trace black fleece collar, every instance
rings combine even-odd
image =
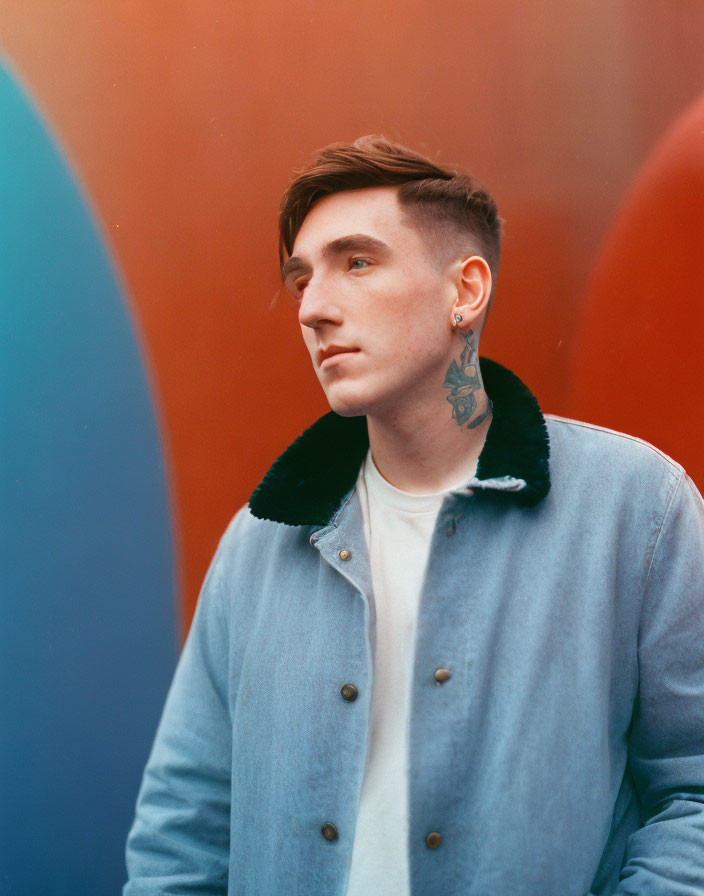
[[[356,482],[361,465],[369,448],[366,417],[344,418],[330,411],[311,426],[277,459],[250,498],[249,506],[253,516],[291,525],[326,525]],[[534,505],[544,498],[550,488],[548,435],[545,421],[536,399],[519,378],[508,369],[489,359],[481,358],[480,365],[484,387],[493,404],[493,417],[479,460],[476,476],[471,485],[478,495],[512,501],[524,506]],[[509,490],[502,489],[502,484],[514,479],[514,486]]]

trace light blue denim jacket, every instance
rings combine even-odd
[[[637,439],[574,421],[543,417],[534,399],[513,373],[482,359],[485,386],[494,403],[494,417],[474,481],[445,500],[438,517],[419,610],[410,730],[410,865],[413,896],[582,895],[701,896],[704,889],[704,515],[700,496],[679,465]],[[144,776],[127,848],[129,879],[123,894],[220,894],[345,896],[366,749],[375,636],[374,602],[355,481],[367,444],[365,420],[325,416],[287,450],[227,529],[208,573]],[[355,684],[357,700],[343,700],[341,686]],[[443,835],[438,849],[425,845],[429,831]],[[442,685],[433,676],[438,666],[453,673]],[[325,824],[334,824],[335,840],[322,835]]]

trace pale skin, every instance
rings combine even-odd
[[[366,415],[372,456],[381,474],[398,489],[417,494],[436,493],[468,479],[473,472],[492,418],[478,363],[478,341],[491,295],[492,278],[486,261],[465,244],[440,259],[400,207],[396,187],[374,187],[338,193],[318,201],[306,216],[284,268],[284,281],[296,298],[300,327],[317,375],[332,409],[343,416]]]

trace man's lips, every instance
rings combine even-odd
[[[319,349],[316,353],[316,360],[319,367],[328,366],[339,356],[358,352],[361,350],[356,347],[337,345],[332,344],[324,349]]]

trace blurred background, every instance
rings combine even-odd
[[[124,876],[123,849],[141,775],[180,645],[190,623],[202,578],[225,526],[275,459],[297,434],[327,409],[301,341],[292,303],[278,293],[277,206],[293,172],[324,144],[376,132],[471,171],[491,189],[507,225],[502,271],[481,351],[517,371],[549,412],[588,420],[643,437],[675,457],[704,486],[704,4],[699,0],[613,0],[516,2],[343,0],[326,6],[310,0],[188,3],[6,0],[0,8],[0,235],[2,469],[0,684],[0,894],[117,894]]]

